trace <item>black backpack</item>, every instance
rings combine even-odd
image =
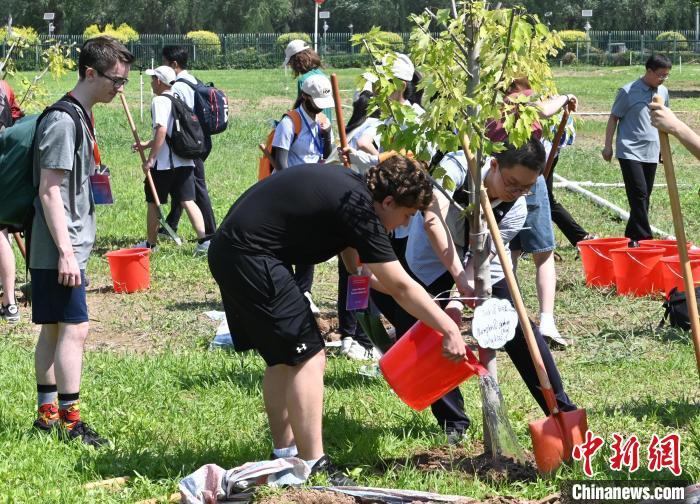
[[[663,304],[665,311],[664,315],[659,325],[661,328],[668,319],[670,327],[676,327],[688,331],[690,330],[690,322],[686,297],[685,292],[679,292],[677,288],[673,288],[670,293],[668,298]],[[700,286],[695,288],[696,300],[700,300]]]
[[[168,94],[163,94],[170,100],[172,105],[171,109],[173,117],[173,124],[171,134],[167,139],[168,145],[175,154],[186,159],[195,159],[202,158],[207,151],[205,143],[204,133],[198,118],[194,111],[187,106],[182,100],[175,96]]]

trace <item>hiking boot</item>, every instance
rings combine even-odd
[[[209,248],[210,244],[210,240],[206,240],[206,241],[197,244],[195,248],[194,255],[197,256],[203,255],[207,255]]]
[[[380,352],[374,347],[366,348],[364,347],[356,341],[353,340],[350,346],[346,352],[341,349],[341,354],[342,354],[353,360],[370,361],[378,361],[381,357]]]
[[[339,469],[332,464],[328,456],[324,454],[314,465],[311,469],[310,476],[317,473],[323,473],[327,474],[330,486],[356,486],[356,482],[348,477]]]
[[[17,305],[12,303],[8,305],[0,305],[0,314],[8,323],[13,324],[19,322],[20,318],[20,314]]]
[[[110,443],[107,439],[103,438],[95,431],[85,423],[81,421],[77,421],[72,429],[68,429],[64,427],[59,430],[59,437],[64,441],[69,442],[78,438],[82,443],[95,448],[99,448],[109,446]]]
[[[539,328],[541,333],[549,342],[553,343],[557,346],[563,347],[567,347],[569,343],[559,332],[554,323],[542,322],[541,323]]]

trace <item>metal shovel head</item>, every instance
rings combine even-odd
[[[547,418],[528,423],[531,436],[536,464],[540,473],[549,473],[555,470],[565,461],[571,459],[573,447],[584,442],[585,433],[588,428],[585,408],[568,412],[560,412],[550,415]]]

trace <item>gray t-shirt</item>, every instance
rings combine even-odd
[[[96,235],[95,206],[90,186],[89,177],[94,171],[93,146],[85,117],[81,109],[76,106],[83,130],[83,141],[75,156],[75,127],[70,115],[61,111],[53,111],[46,115],[37,128],[34,150],[34,167],[33,174],[34,184],[38,186],[42,169],[60,170],[66,173],[60,187],[69,235],[75,256],[80,269],[85,269]],[[35,213],[32,230],[30,254],[30,267],[36,269],[57,269],[59,256],[57,248],[48,228],[41,203],[38,197],[34,201]]]
[[[652,102],[653,95],[659,94],[664,100],[665,105],[669,107],[669,96],[667,88],[661,84],[658,88],[649,87],[641,78],[620,88],[610,113],[619,118],[616,143],[616,158],[625,159],[648,163],[658,163],[660,148],[658,130],[651,123],[648,105]]]

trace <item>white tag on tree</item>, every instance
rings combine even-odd
[[[514,337],[518,321],[517,312],[508,300],[491,298],[487,300],[475,309],[472,324],[472,333],[481,348],[486,348],[497,349],[501,348]]]

